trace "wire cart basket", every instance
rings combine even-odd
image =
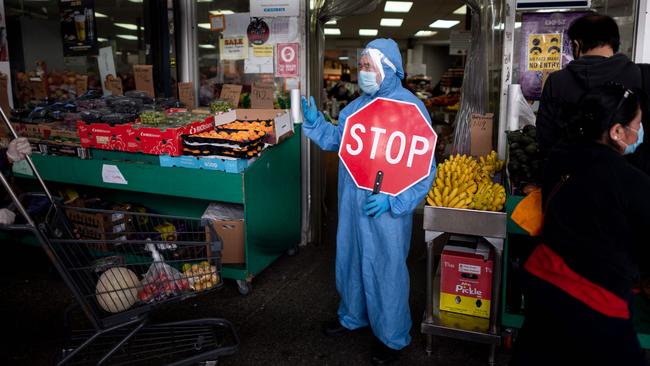
[[[89,331],[70,332],[58,365],[104,365],[143,364],[188,365],[217,360],[219,357],[235,353],[239,345],[239,339],[231,323],[221,318],[205,318],[162,324],[149,324],[147,315],[158,306],[187,299],[210,292],[222,287],[220,255],[222,250],[218,235],[210,225],[206,225],[199,219],[129,211],[107,210],[65,206],[52,196],[30,158],[26,159],[45,193],[16,196],[5,176],[0,171],[0,181],[11,197],[16,210],[24,217],[26,224],[1,226],[5,230],[28,230],[34,234],[75,298],[78,305],[92,326]],[[26,210],[23,201],[28,196],[46,196],[50,203],[43,218],[37,223]],[[89,236],[82,230],[83,224],[92,224],[99,220],[104,223]],[[4,121],[14,136],[17,137],[4,112],[0,109]]]

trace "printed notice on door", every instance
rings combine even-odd
[[[563,44],[562,33],[549,33],[547,34],[530,34],[528,38],[528,47],[527,51],[528,57],[528,71],[534,71],[561,70],[562,66],[562,46]]]

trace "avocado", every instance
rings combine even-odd
[[[517,171],[520,169],[520,165],[519,162],[512,160],[511,160],[508,165],[508,169],[510,173],[511,172]]]
[[[527,135],[531,132],[529,131],[535,131],[536,129],[536,127],[534,125],[530,125],[530,124],[523,127],[522,132]]]
[[[537,144],[533,142],[525,147],[524,149],[527,154],[532,155],[538,152],[538,146]]]
[[[514,142],[510,144],[510,151],[512,151],[516,149],[520,148],[520,144],[516,142]]]

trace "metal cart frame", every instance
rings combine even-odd
[[[429,356],[432,352],[434,335],[490,344],[489,365],[495,365],[496,348],[501,342],[499,317],[500,307],[501,273],[504,242],[506,235],[506,213],[424,206],[424,220],[425,240],[427,247],[427,274],[426,307],[424,316],[421,326],[421,332],[426,335],[426,351]],[[436,315],[437,311],[434,307],[434,296],[439,296],[434,290],[434,255],[436,246],[441,244],[439,239],[445,233],[483,238],[494,248],[494,261],[489,328],[488,332],[479,332],[448,327],[441,324],[440,320]]]
[[[148,324],[148,314],[154,307],[173,301],[180,301],[222,286],[220,259],[221,243],[215,230],[198,219],[125,211],[114,211],[64,207],[51,194],[29,156],[26,159],[45,194],[28,194],[18,197],[5,176],[0,171],[0,181],[10,196],[16,209],[25,220],[25,224],[0,226],[3,230],[24,230],[34,234],[92,326],[91,330],[66,336],[71,343],[65,346],[59,364],[124,364],[162,362],[172,365],[186,365],[215,360],[222,356],[235,353],[239,346],[239,339],[232,324],[225,319],[211,318],[190,320],[163,324]],[[68,217],[69,209],[87,213],[129,217],[131,231],[125,229],[125,233],[107,230],[101,239],[81,239]],[[26,197],[45,197],[50,201],[44,222],[37,224],[22,203]],[[173,222],[180,226],[171,233],[158,233],[153,226]],[[0,107],[2,119],[14,137],[18,137],[4,112]],[[137,269],[144,277],[141,283],[137,274],[129,269]],[[111,263],[110,258],[117,259],[119,264]],[[151,256],[150,260],[142,260],[147,255]],[[169,253],[165,256],[157,251]]]

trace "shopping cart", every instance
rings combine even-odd
[[[5,176],[0,173],[0,181],[11,197],[14,207],[24,218],[25,224],[0,226],[4,230],[26,230],[32,232],[72,293],[91,326],[89,331],[69,332],[58,365],[95,364],[99,365],[148,364],[187,365],[214,361],[223,356],[235,353],[239,345],[239,339],[231,323],[224,319],[208,318],[161,324],[149,324],[147,315],[156,307],[214,291],[223,285],[220,260],[221,244],[215,231],[198,219],[129,211],[117,211],[65,206],[51,194],[30,158],[27,161],[45,193],[17,196]],[[87,217],[101,217],[110,224],[103,226],[104,232],[97,233],[90,239],[79,230],[79,222],[93,221]],[[46,198],[49,202],[45,213],[37,220],[25,210],[25,200],[36,197]],[[1,108],[0,113],[13,135],[18,137]]]

